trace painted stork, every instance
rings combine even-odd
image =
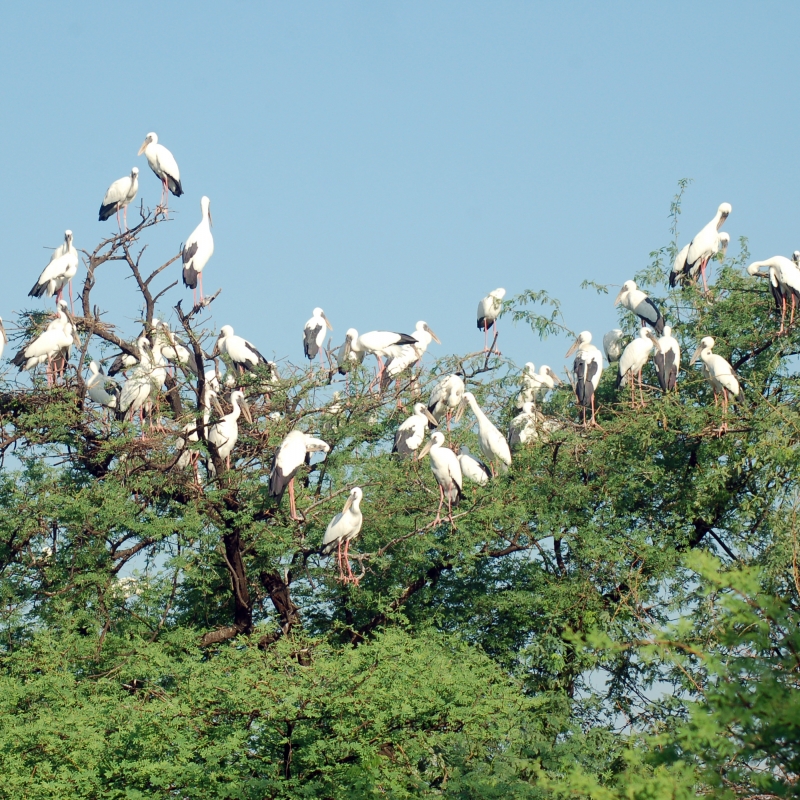
[[[642,291],[638,289],[634,281],[628,280],[623,285],[615,301],[614,306],[621,305],[631,311],[640,318],[641,326],[651,325],[659,335],[663,332],[664,320],[660,311],[651,299]]]
[[[440,499],[434,526],[441,522],[441,511],[446,496],[448,507],[448,519],[453,525],[452,507],[456,505],[462,496],[463,478],[458,458],[452,450],[444,446],[444,434],[436,430],[432,435],[428,443],[423,449],[419,456],[420,460],[430,452],[431,468],[440,490]]]
[[[592,344],[592,334],[588,331],[582,331],[564,357],[568,357],[574,353],[576,354],[573,366],[573,372],[575,379],[575,392],[578,403],[583,409],[583,421],[586,425],[586,408],[591,408],[591,423],[596,425],[595,412],[595,393],[601,379],[603,368],[603,359],[600,350]]]
[[[358,586],[359,579],[354,576],[349,561],[349,543],[357,537],[361,530],[363,522],[363,516],[360,508],[363,492],[360,487],[354,487],[350,492],[341,512],[335,515],[328,525],[324,535],[320,554],[328,557],[336,548],[339,572],[339,580],[345,583],[351,582]],[[347,574],[345,574],[343,563],[347,568]],[[341,549],[344,543],[344,551]]]
[[[306,461],[306,456],[312,452],[330,452],[330,446],[322,440],[298,430],[292,430],[284,439],[275,452],[272,464],[269,481],[269,495],[280,502],[287,487],[289,488],[291,518],[295,520],[302,520],[297,514],[295,502],[294,485],[294,478],[296,474]]]

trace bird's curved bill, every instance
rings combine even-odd
[[[723,240],[719,253],[720,257],[720,260],[723,260],[725,258],[729,242],[730,241]]]
[[[217,412],[221,417],[224,416],[224,412],[221,405],[216,397],[212,397],[212,402]]]
[[[622,296],[625,291],[624,286],[620,291],[615,299],[614,304],[615,307],[620,303]]]
[[[563,385],[563,382],[552,369],[548,369],[548,373],[553,380],[555,384],[559,386]]]
[[[429,440],[427,444],[424,446],[423,450],[418,453],[417,459],[420,460],[428,454],[431,449],[433,442],[432,440]]]
[[[467,405],[466,400],[462,399],[454,416],[454,420],[457,424],[461,419],[462,418]]]
[[[426,326],[427,331],[431,336],[433,340],[440,344],[441,344],[441,342],[437,335],[428,327]]]
[[[211,213],[209,208],[208,214],[209,218],[209,223],[210,227],[213,227],[213,221]]]
[[[350,494],[347,499],[344,505],[342,513],[346,513],[351,507],[354,501],[354,495]]]
[[[322,314],[322,318],[324,321],[329,330],[333,331],[333,327],[325,315],[326,314]]]
[[[248,423],[252,424],[253,420],[251,412],[248,404],[244,398],[242,397],[239,402],[239,406],[241,411]]]
[[[703,349],[703,345],[700,345],[696,350],[689,363],[690,367],[692,365],[698,360]]]
[[[426,407],[423,411],[423,415],[427,418],[430,423],[436,427],[438,427],[438,421]]]
[[[148,139],[145,139],[145,140],[142,144],[137,154],[137,155],[141,155],[145,150],[148,144]]]
[[[647,336],[656,347],[660,350],[660,346],[658,338],[651,332],[648,329]]]
[[[572,355],[578,348],[580,344],[580,337],[578,337],[570,348],[565,355],[565,359],[566,358]]]

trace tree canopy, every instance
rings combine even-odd
[[[629,393],[615,388],[615,368],[607,368],[597,390],[597,426],[586,426],[568,386],[538,404],[545,422],[516,452],[510,470],[482,486],[467,483],[452,520],[434,522],[439,493],[428,462],[390,453],[396,429],[441,378],[458,371],[489,417],[502,429],[516,413],[521,368],[493,352],[450,355],[410,368],[382,392],[373,384],[372,364],[354,364],[345,378],[331,368],[263,364],[241,375],[226,365],[244,392],[253,422],[242,419],[230,466],[206,437],[203,399],[209,377],[182,364],[169,371],[157,392],[150,420],[121,420],[87,396],[88,361],[116,353],[139,357],[133,339],[140,332],[120,329],[93,302],[93,288],[127,270],[141,299],[143,335],[158,337],[159,320],[169,318],[198,363],[215,368],[210,358],[218,328],[212,302],[186,310],[168,302],[180,252],[159,263],[146,245],[164,213],[141,208],[139,223],[85,253],[81,288],[73,316],[78,341],[53,386],[40,370],[19,378],[7,369],[0,383],[0,798],[538,798],[795,797],[800,773],[800,577],[797,539],[800,333],[795,325],[782,334],[768,282],[749,276],[746,240],[737,255],[714,265],[709,295],[700,287],[667,288],[675,241],[653,252],[650,265],[635,276],[662,310],[685,354],[675,392],[661,392],[651,363],[645,367],[644,408],[631,406]],[[300,429],[329,443],[329,454],[314,454],[296,477],[298,520],[268,493],[274,448],[294,429]],[[322,535],[354,485],[363,488],[363,527],[349,554],[357,584],[338,580],[336,557],[321,557]],[[688,356],[703,336],[734,366],[744,393],[725,415],[700,371],[688,367]],[[558,301],[535,288],[504,301],[504,314],[543,336],[565,330]],[[446,432],[446,442],[479,451],[469,411]],[[40,310],[21,314],[15,345],[45,329],[48,319]],[[619,326],[631,337],[640,322],[624,309]],[[197,467],[179,462],[184,449],[198,455]],[[586,285],[610,304],[604,285]]]

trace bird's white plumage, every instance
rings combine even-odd
[[[198,277],[204,269],[214,252],[214,243],[211,228],[210,199],[204,195],[201,199],[201,221],[187,239],[182,252],[183,274],[183,281],[186,286],[194,289],[197,285]]]
[[[563,383],[548,365],[541,365],[537,373],[533,362],[526,362],[521,375],[522,387],[516,399],[516,407],[521,410],[524,404],[530,402],[535,404],[538,400],[543,399],[549,391]]]
[[[50,297],[61,292],[63,288],[77,272],[79,261],[78,253],[73,244],[73,232],[68,229],[65,233],[65,239],[63,244],[52,253],[51,259],[27,296],[38,297],[46,296]]]
[[[654,362],[659,383],[663,391],[670,391],[676,387],[677,375],[680,370],[680,363],[681,353],[680,346],[677,340],[672,334],[671,326],[664,326],[663,335],[658,339],[654,357]]]
[[[349,494],[342,511],[335,515],[329,523],[324,534],[321,551],[323,555],[328,555],[340,545],[351,541],[357,537],[361,530],[363,522],[363,516],[360,508],[363,492],[360,487],[354,487]]]
[[[714,337],[703,337],[690,363],[694,363],[699,358],[705,367],[704,374],[716,393],[723,393],[726,399],[728,392],[735,398],[740,395],[740,386],[731,364],[723,357],[712,352],[715,342]]]
[[[652,353],[654,344],[652,332],[646,328],[641,328],[639,336],[631,341],[625,348],[619,360],[617,386],[622,386],[642,369]]]
[[[173,155],[169,150],[158,142],[158,136],[153,132],[149,132],[139,150],[139,155],[144,153],[151,169],[154,173],[167,187],[175,196],[180,196],[183,192],[180,180],[180,171]]]
[[[99,220],[103,221],[127,206],[134,200],[138,191],[138,167],[133,167],[130,174],[113,182],[109,187],[103,199],[99,213]]]
[[[512,419],[509,425],[508,438],[509,447],[513,450],[538,437],[537,425],[541,423],[541,415],[536,410],[532,402],[523,403],[522,412]]]
[[[238,419],[243,412],[247,416],[245,401],[243,392],[236,390],[231,395],[232,411],[222,417],[219,421],[208,427],[207,436],[208,441],[215,446],[221,459],[226,459],[230,456],[237,441],[239,432]]]
[[[181,454],[178,459],[175,466],[179,469],[184,469],[192,463],[196,451],[188,450],[188,445],[199,441],[199,435],[198,428],[200,424],[197,420],[193,420],[183,426],[183,437],[179,437],[176,442],[176,448]]]
[[[260,363],[267,364],[266,360],[250,342],[235,334],[232,326],[224,325],[221,329],[215,348],[214,354],[221,354],[226,355],[230,358],[234,365],[242,369],[252,370]]]
[[[325,314],[322,308],[317,307],[313,309],[311,318],[305,323],[303,331],[304,355],[311,360],[317,356],[324,343],[326,329],[333,330],[332,326]]]
[[[469,405],[478,422],[478,438],[480,449],[487,461],[496,462],[501,472],[506,472],[512,461],[510,449],[505,437],[489,419],[479,406],[475,397],[471,392],[465,392],[462,399]]]
[[[592,334],[588,331],[582,331],[564,357],[568,357],[574,353],[573,373],[575,381],[575,393],[579,404],[585,408],[593,406],[595,392],[599,384],[603,370],[603,358],[601,352],[592,342]]]
[[[397,452],[403,455],[409,455],[413,453],[422,445],[429,422],[435,425],[435,420],[423,403],[416,403],[413,408],[414,413],[403,422],[396,431],[393,452]]]
[[[503,303],[503,299],[506,293],[505,288],[499,288],[492,291],[479,302],[477,310],[477,327],[481,330],[488,329],[492,327],[502,311]]]
[[[420,458],[430,453],[431,469],[436,480],[442,490],[444,496],[450,504],[456,503],[460,497],[463,485],[463,478],[459,461],[455,453],[444,445],[445,436],[440,432],[436,431],[432,435],[428,444],[420,454]]]
[[[444,378],[434,387],[429,398],[428,409],[434,418],[438,421],[446,414],[453,413],[461,405],[465,391],[465,385],[463,380],[458,374],[453,374]]]
[[[340,347],[337,354],[337,360],[338,370],[340,374],[346,374],[353,365],[364,363],[365,350],[359,349],[358,341],[359,337],[358,331],[353,328],[349,328],[346,333],[345,341]]]
[[[621,329],[617,328],[607,332],[603,338],[603,348],[607,360],[610,364],[619,361],[623,350],[622,340],[625,335]]]
[[[490,479],[491,473],[488,467],[471,453],[467,447],[462,445],[459,450],[458,459],[461,469],[463,478],[479,485],[486,485]]]
[[[269,490],[272,497],[281,497],[289,483],[305,461],[306,453],[311,452],[329,452],[330,446],[322,440],[298,430],[293,430],[285,437],[276,451],[271,469]]]
[[[63,352],[69,353],[73,340],[73,328],[65,311],[65,304],[63,300],[59,306],[57,317],[48,324],[45,330],[17,353],[12,362],[21,371],[28,371],[41,364],[50,362]]]
[[[643,323],[648,323],[660,334],[663,330],[664,320],[660,311],[646,293],[638,289],[634,281],[628,280],[623,284],[622,288],[615,301],[615,305],[621,305],[631,311],[641,319]]]
[[[110,393],[105,388],[107,384],[112,384],[117,385],[115,380],[105,375],[97,362],[93,360],[89,363],[90,376],[86,382],[87,393],[92,400],[100,405],[109,408],[116,408],[118,397],[118,393]]]
[[[724,253],[730,239],[729,234],[718,231],[731,212],[731,205],[723,202],[718,208],[714,218],[699,231],[687,246],[681,249],[677,256],[670,275],[670,287],[689,279],[694,280],[699,272],[704,269],[708,260],[720,252]]]

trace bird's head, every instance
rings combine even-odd
[[[132,179],[136,179],[138,177],[139,171],[138,167],[133,167],[131,171],[131,177]]]
[[[428,333],[434,341],[435,341],[441,345],[441,341],[428,325],[428,324],[423,321],[419,321],[416,326],[417,331],[424,331]]]
[[[664,325],[662,335],[665,337],[670,337],[672,333],[672,327],[668,325]]]
[[[715,342],[714,338],[709,336],[701,339],[700,343],[690,361],[690,366],[696,362],[699,357],[700,359],[702,352],[709,351],[714,347]]]
[[[147,133],[147,135],[139,150],[137,155],[141,155],[146,149],[150,144],[156,144],[158,141],[158,136],[153,132]]]
[[[730,240],[730,235],[726,232],[722,232],[719,235],[720,250],[719,248],[720,259],[721,261],[725,257]]]
[[[73,232],[70,230],[66,230],[65,233],[65,241],[68,245],[72,242],[73,236]]]
[[[444,434],[436,430],[431,436],[428,442],[418,456],[418,460],[420,460],[426,456],[430,452],[432,448],[441,446],[445,439]]]
[[[350,492],[343,508],[343,513],[345,513],[352,507],[358,509],[358,505],[363,497],[363,490],[359,487],[353,487]]]
[[[201,212],[204,216],[208,216],[209,221],[209,225],[213,227],[213,221],[211,216],[210,207],[210,199],[206,196],[201,197]]]
[[[220,330],[220,338],[226,338],[234,335],[234,329],[229,325],[223,325]]]
[[[494,298],[499,301],[502,301],[505,296],[506,292],[505,288],[499,288],[490,292],[489,296]]]
[[[718,218],[717,225],[717,231],[721,227],[731,212],[733,207],[728,203],[721,203],[718,209],[717,214]]]
[[[554,371],[548,366],[542,364],[541,370],[550,376],[554,383],[559,386],[563,383]]]
[[[237,390],[231,393],[231,402],[233,406],[238,406],[242,414],[251,425],[253,421],[249,407],[246,401],[244,393],[239,390]]]
[[[629,292],[637,290],[636,283],[632,280],[627,280],[622,286],[620,291],[615,300],[614,305],[617,306],[621,301],[624,295]]]
[[[571,355],[582,346],[591,342],[592,336],[589,331],[583,331],[578,336],[573,344],[565,355],[565,358]]]
[[[760,267],[762,266],[762,262],[752,262],[746,269],[747,273],[752,276],[760,275]]]

